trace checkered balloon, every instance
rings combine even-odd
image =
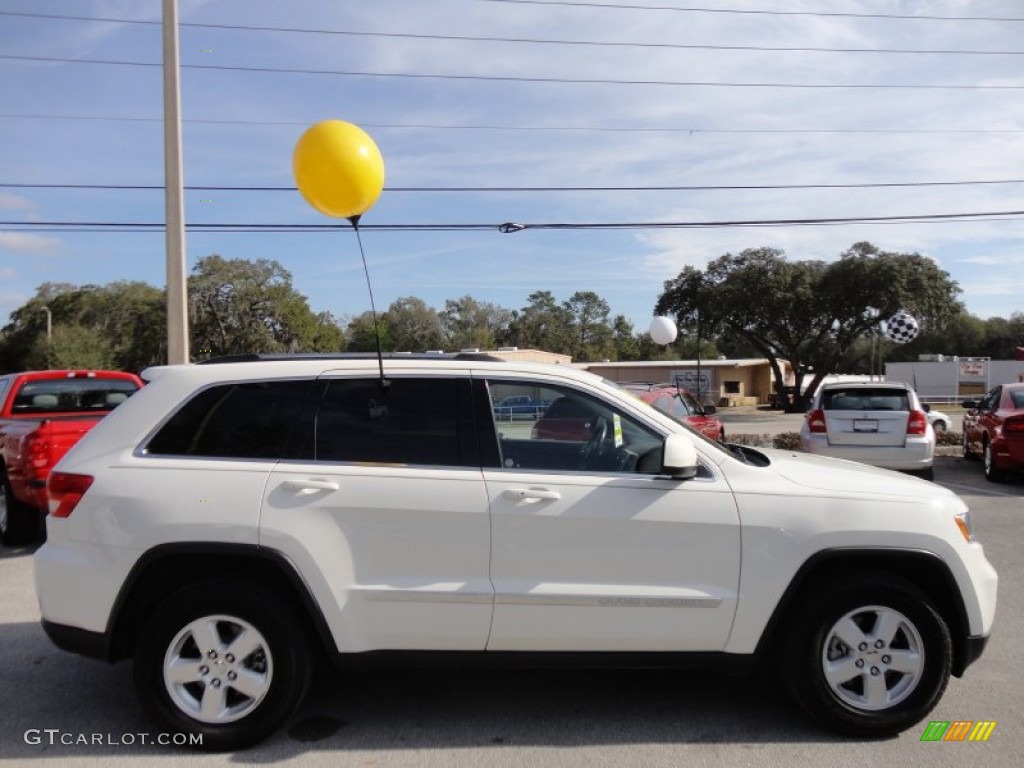
[[[899,344],[905,344],[915,339],[920,332],[920,327],[917,319],[905,311],[899,311],[889,318],[885,323],[884,333],[887,338],[892,341]]]

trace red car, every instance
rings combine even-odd
[[[725,431],[722,422],[712,415],[716,410],[714,406],[701,407],[689,392],[669,384],[637,384],[629,383],[621,386],[639,399],[664,412],[711,439],[724,441]],[[555,400],[538,420],[531,431],[533,439],[587,442],[593,438],[595,428],[599,427],[601,420],[583,401],[562,397]]]
[[[724,441],[725,437],[724,425],[714,414],[717,409],[713,406],[701,406],[688,391],[669,384],[624,384],[622,386],[644,401],[661,411],[673,417],[709,438],[715,440]]]
[[[965,458],[973,458],[981,454],[986,478],[995,482],[1002,480],[1011,470],[1024,470],[1024,383],[998,385],[991,390],[979,401],[966,401],[962,404],[967,409],[963,421],[963,454]]]

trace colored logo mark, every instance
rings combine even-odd
[[[987,741],[991,735],[996,725],[996,721],[931,721],[926,728],[920,740],[932,742],[939,741]]]

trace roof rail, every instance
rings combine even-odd
[[[376,353],[367,352],[342,353],[243,353],[216,357],[195,362],[199,365],[256,362],[273,362],[303,360],[342,360],[377,359]],[[440,354],[435,353],[384,353],[384,359],[398,360],[421,359],[437,360],[442,359],[461,361],[506,362],[501,358],[484,353],[450,353]]]

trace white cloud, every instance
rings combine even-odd
[[[291,185],[290,155],[304,123],[335,116],[359,123],[504,126],[496,130],[367,127],[384,152],[388,186],[597,187],[808,185],[993,180],[1019,177],[1011,161],[1024,156],[1024,103],[1004,89],[784,88],[534,83],[185,70],[182,108],[187,119],[299,122],[297,126],[186,123],[184,154],[189,185]],[[655,47],[553,45],[181,28],[182,63],[426,74],[726,83],[855,84],[1022,84],[1019,57],[792,51],[683,49],[679,44],[809,48],[1017,50],[1018,25],[833,16],[755,15],[434,0],[236,4],[179,0],[181,21],[373,32],[644,43]],[[993,306],[986,285],[1018,285],[1007,266],[1019,261],[1024,221],[629,231],[535,231],[512,235],[467,232],[370,235],[371,276],[393,295],[411,295],[436,284],[434,303],[472,291],[477,300],[520,302],[528,290],[596,283],[614,311],[646,317],[663,280],[729,252],[764,246],[782,249],[790,259],[833,259],[860,239],[896,252],[915,251],[934,258],[964,285],[968,309]],[[706,191],[691,190],[384,195],[364,222],[368,224],[581,223],[798,219],[1024,210],[1024,184]],[[15,180],[61,183],[157,184],[163,176],[160,123],[29,121],[9,124],[14,136],[0,148],[0,163]],[[11,64],[21,75],[7,102],[10,112],[152,117],[160,113],[159,74],[148,69]],[[313,307],[359,311],[367,305],[360,264],[345,241],[302,235],[235,236],[209,233],[189,238],[209,251],[280,259],[300,279]],[[159,60],[159,27],[20,20],[18,44],[45,54]],[[0,208],[31,213],[37,205],[53,220],[160,221],[159,193],[38,190],[32,200],[0,191]],[[133,252],[140,237],[129,233],[61,233],[69,282],[150,278],[152,262]],[[223,222],[323,222],[296,195],[227,193],[192,214]],[[1017,15],[1012,2],[979,12],[976,0],[904,0],[900,3],[850,0],[843,10],[928,15]],[[159,20],[159,4],[122,0],[82,0],[83,14]],[[58,241],[24,231],[0,235],[0,248],[25,253],[53,253]],[[53,259],[17,264],[26,285],[52,279]],[[820,0],[784,0],[778,10],[822,12]]]
[[[0,318],[4,318],[3,322],[5,323],[11,312],[17,309],[27,301],[29,297],[25,295],[14,292],[0,291]]]
[[[57,253],[61,242],[59,239],[25,232],[5,231],[0,231],[0,251],[8,251],[24,253],[31,253],[45,255],[51,255]]]
[[[35,204],[29,199],[8,192],[0,191],[0,210],[32,211],[36,208]]]

